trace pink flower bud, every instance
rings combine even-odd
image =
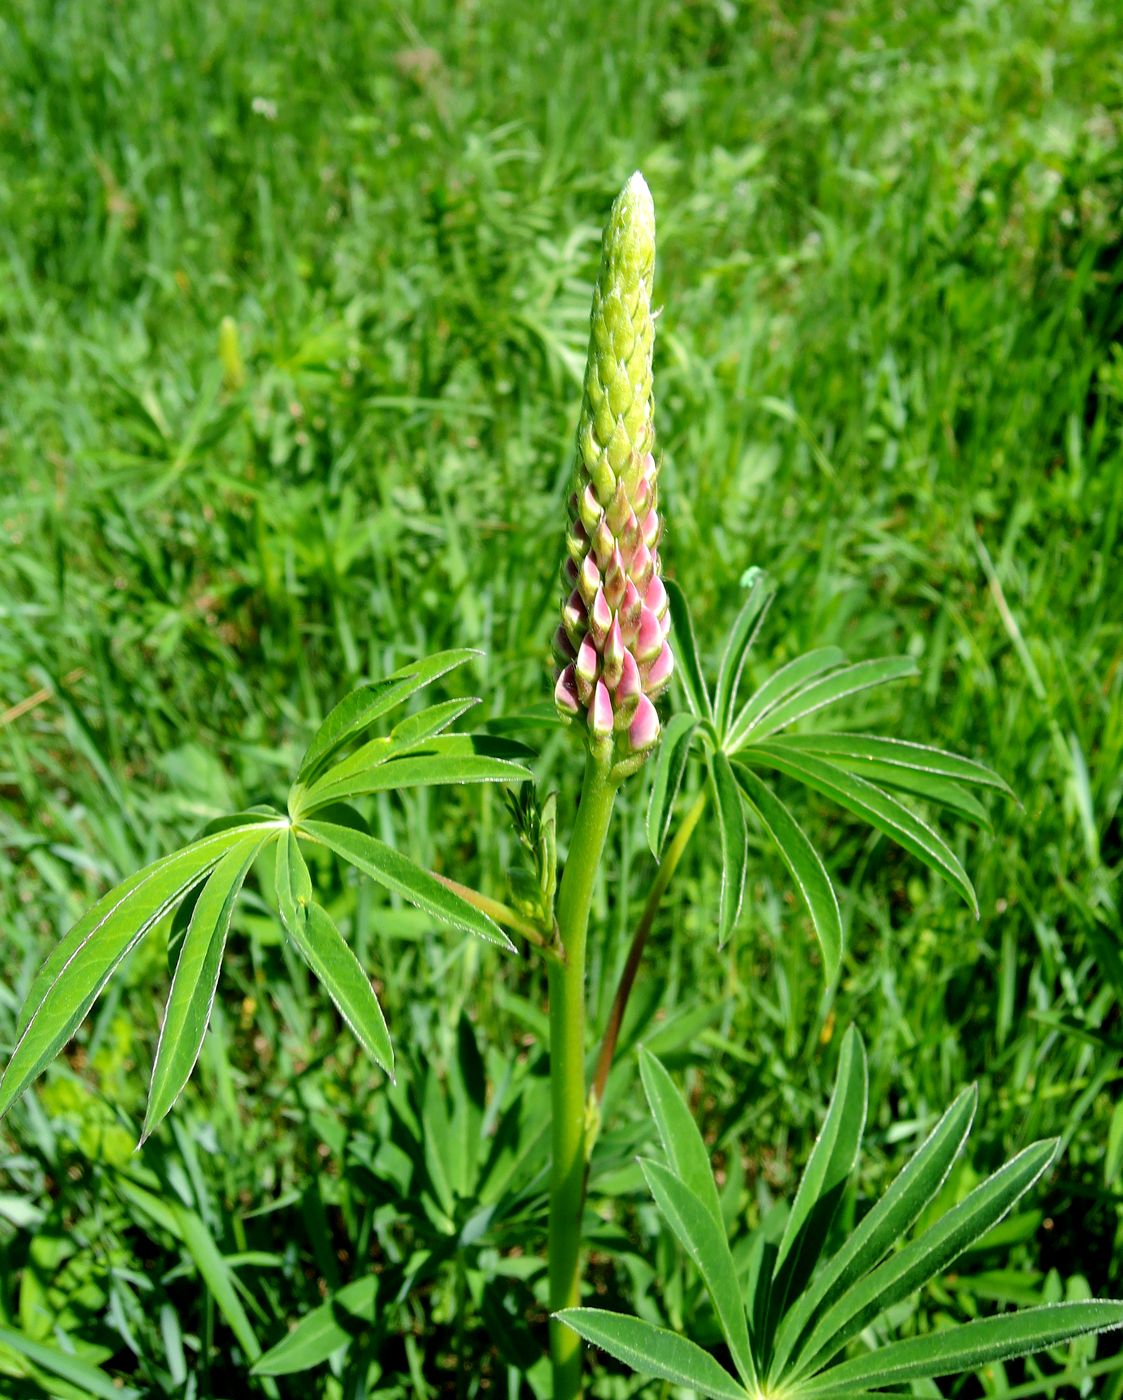
[[[641,665],[652,662],[659,654],[663,645],[663,634],[658,620],[648,607],[642,607],[636,641],[633,649],[637,660]]]
[[[644,603],[661,621],[667,611],[669,600],[662,578],[655,574],[649,583],[644,598]]]
[[[577,586],[587,607],[591,607],[601,583],[600,573],[593,555],[590,551],[582,563]]]
[[[566,633],[565,628],[560,626],[556,629],[553,639],[553,651],[556,658],[563,666],[571,662],[575,659],[576,652]]]
[[[627,577],[623,558],[618,546],[614,546],[613,553],[606,570],[604,587],[606,597],[610,606],[614,609],[619,608],[623,600],[629,581]]]
[[[589,629],[594,642],[599,650],[603,648],[606,637],[613,622],[613,613],[608,604],[603,587],[597,593],[589,613]]]
[[[664,641],[658,656],[652,664],[646,675],[644,685],[645,692],[649,697],[654,698],[665,688],[673,673],[674,667],[673,654],[669,645]]]
[[[572,717],[578,713],[580,706],[574,669],[572,665],[565,667],[558,677],[555,688],[554,697],[558,710]]]
[[[610,690],[615,690],[620,680],[622,672],[623,658],[626,653],[618,619],[614,619],[608,632],[603,651],[603,679]]]
[[[609,692],[603,681],[597,681],[589,711],[589,726],[595,736],[604,737],[612,733],[614,720],[612,704]]]
[[[647,513],[643,520],[642,527],[642,535],[644,543],[650,551],[655,549],[661,535],[662,525],[661,519],[657,511],[653,507]]]
[[[633,753],[643,752],[654,745],[658,739],[660,731],[660,722],[654,706],[646,696],[641,696],[628,731],[628,741]]]
[[[567,601],[562,610],[562,623],[569,638],[574,647],[578,647],[587,629],[588,612],[578,590],[574,590]]]

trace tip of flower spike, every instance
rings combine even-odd
[[[629,179],[614,202],[605,232],[604,249],[606,259],[610,266],[618,269],[616,281],[624,267],[630,267],[633,275],[645,277],[650,292],[650,280],[655,258],[655,212],[651,192],[642,174],[637,170]]]

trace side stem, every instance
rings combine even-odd
[[[592,752],[587,755],[580,803],[558,895],[557,922],[565,960],[549,965],[550,1072],[552,1109],[552,1151],[548,1250],[551,1313],[580,1302],[580,1231],[585,1182],[586,1100],[585,1069],[585,953],[590,903],[614,801],[615,788],[609,777],[610,762]],[[582,1388],[582,1343],[573,1331],[552,1320],[550,1325],[554,1400],[579,1400]]]

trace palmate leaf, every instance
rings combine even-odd
[[[0,1111],[2,1115],[74,1034],[118,965],[154,924],[194,885],[203,879],[227,852],[239,846],[248,847],[279,828],[276,821],[263,821],[218,832],[148,866],[110,892],[69,932],[48,958],[33,983],[21,1017],[22,1029],[0,1084]]]
[[[233,847],[213,868],[195,905],[179,953],[157,1045],[141,1139],[142,1144],[175,1103],[191,1075],[199,1055],[210,1018],[234,906],[248,871],[269,837],[257,836],[253,841]]]
[[[778,742],[764,742],[744,748],[737,762],[774,769],[807,785],[868,822],[918,858],[957,889],[978,918],[978,905],[974,889],[961,863],[941,836],[896,799],[859,776],[813,754],[796,751]]]
[[[307,820],[301,823],[301,832],[319,841],[365,874],[440,921],[513,951],[515,947],[496,923],[428,872],[398,851],[365,832],[324,821]]]
[[[821,1369],[866,1325],[948,1268],[966,1249],[1000,1221],[1055,1160],[1059,1144],[1056,1140],[1031,1145],[1002,1167],[916,1239],[893,1254],[841,1296],[833,1306],[820,1316],[802,1349],[803,1358],[794,1366],[794,1376]]]
[[[660,1065],[649,1054],[641,1057],[641,1072],[671,1166],[643,1163],[645,1176],[662,1212],[703,1276],[734,1359],[749,1389],[743,1389],[708,1353],[674,1333],[635,1318],[588,1308],[566,1309],[557,1316],[585,1338],[644,1375],[666,1379],[712,1396],[784,1396],[796,1400],[875,1400],[882,1388],[956,1373],[994,1361],[1022,1356],[1082,1336],[1123,1325],[1123,1303],[1093,1300],[1031,1308],[889,1344],[852,1360],[834,1360],[849,1342],[983,1238],[1055,1159],[1056,1143],[1036,1143],[989,1177],[917,1238],[897,1249],[901,1238],[939,1192],[969,1133],[977,1098],[973,1087],[961,1093],[883,1196],[809,1283],[803,1281],[824,1243],[842,1191],[856,1163],[865,1115],[866,1075],[864,1048],[855,1030],[844,1039],[832,1102],[804,1173],[772,1269],[751,1268],[748,1277],[755,1294],[741,1303],[712,1183],[701,1187],[699,1154],[705,1150],[685,1103]],[[742,1330],[745,1313],[767,1323],[747,1343]],[[766,1363],[775,1320],[784,1312],[786,1294],[796,1295],[775,1336],[771,1365]],[[673,1138],[681,1132],[685,1152]]]
[[[307,749],[298,774],[298,783],[307,782],[330,756],[344,743],[420,690],[445,674],[483,653],[473,649],[461,649],[438,653],[402,668],[383,680],[353,691],[335,706],[325,718]]]
[[[977,1090],[972,1086],[962,1091],[877,1203],[795,1301],[782,1322],[777,1335],[773,1357],[773,1374],[781,1373],[789,1359],[798,1352],[808,1328],[853,1283],[881,1261],[937,1194],[967,1141],[977,1104]]]

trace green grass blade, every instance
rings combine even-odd
[[[394,1075],[394,1054],[386,1022],[370,981],[355,955],[326,911],[313,902],[308,906],[307,917],[286,928],[290,938],[327,992],[364,1051],[393,1079]]]
[[[711,758],[711,779],[713,783],[719,827],[722,868],[718,922],[719,946],[723,946],[736,923],[742,906],[747,870],[747,829],[742,799],[728,759],[722,751],[716,751]]]
[[[690,709],[699,719],[713,720],[713,708],[702,669],[691,617],[686,598],[678,584],[673,579],[666,579],[665,584],[668,595],[670,616],[672,621],[671,638],[676,660],[675,672],[682,684]]]
[[[731,727],[725,746],[731,754],[741,745],[750,727],[789,696],[800,689],[815,677],[846,664],[846,655],[837,646],[827,646],[804,654],[787,663],[769,676],[748,699]]]
[[[249,1361],[254,1362],[262,1353],[262,1349],[238,1293],[231,1264],[223,1254],[203,1219],[171,1196],[162,1197],[122,1175],[118,1180],[118,1190],[185,1247],[219,1310]],[[271,1397],[279,1397],[279,1391],[271,1379],[262,1379],[262,1389]]]
[[[856,1384],[899,1385],[915,1380],[955,1375],[1050,1348],[1089,1334],[1113,1330],[1123,1326],[1123,1302],[1092,1300],[1050,1304],[943,1328],[927,1334],[894,1343],[839,1365],[798,1390],[801,1396],[826,1397],[848,1395]]]
[[[773,1324],[783,1315],[790,1297],[797,1296],[820,1256],[847,1183],[857,1161],[867,1114],[868,1078],[865,1048],[859,1033],[852,1025],[846,1032],[840,1052],[835,1086],[824,1122],[802,1176],[777,1252],[770,1295]]]
[[[770,767],[807,785],[868,822],[927,865],[960,892],[977,917],[979,910],[974,889],[961,863],[941,836],[896,799],[859,776],[848,772],[814,755],[794,752],[778,743],[753,744],[743,752],[744,762]]]
[[[816,849],[787,808],[758,776],[738,760],[736,767],[736,778],[746,799],[789,869],[811,918],[822,954],[827,984],[833,985],[838,975],[842,956],[844,939],[840,912],[833,884]]]
[[[726,732],[746,662],[775,591],[774,585],[761,570],[755,576],[733,626],[721,658],[714,698],[714,720],[720,736]]]
[[[797,1300],[778,1330],[771,1375],[779,1376],[790,1357],[803,1351],[802,1337],[808,1328],[841,1294],[879,1262],[905,1233],[940,1189],[968,1138],[977,1103],[977,1089],[973,1085],[962,1091],[890,1186]]]
[[[405,667],[384,680],[356,689],[336,705],[324,719],[308,747],[300,767],[297,782],[306,782],[331,754],[355,734],[366,728],[415,693],[455,668],[483,654],[473,648],[441,652]]]
[[[0,1117],[48,1064],[78,1028],[117,966],[135,945],[187,890],[204,877],[229,848],[243,843],[254,828],[243,826],[214,834],[151,865],[107,896],[81,921],[61,943],[65,958],[56,949],[43,966],[54,974],[42,993],[43,971],[37,976],[28,1000],[39,998],[27,1020],[0,1082]],[[275,823],[264,823],[255,830],[263,832],[275,827]]]
[[[302,822],[301,830],[326,845],[342,858],[381,884],[440,921],[513,951],[514,946],[499,927],[486,915],[441,883],[438,879],[393,848],[364,832],[322,821]]]
[[[997,1224],[1055,1160],[1059,1146],[1058,1139],[1032,1144],[973,1190],[966,1198],[912,1242],[896,1252],[864,1278],[859,1280],[820,1316],[806,1343],[803,1359],[796,1369],[797,1376],[820,1369],[869,1323],[948,1268],[967,1249]]]
[[[142,1144],[174,1105],[194,1069],[209,1022],[233,909],[248,871],[270,836],[255,835],[250,841],[232,848],[213,868],[195,905],[174,973],[157,1046],[141,1140]]]
[[[786,726],[861,692],[917,673],[916,662],[910,657],[889,657],[862,661],[809,683],[748,727],[743,737],[753,744]]]
[[[745,1311],[741,1298],[736,1269],[722,1223],[715,1219],[711,1211],[672,1171],[658,1163],[641,1161],[640,1165],[656,1203],[682,1246],[698,1270],[713,1304],[734,1363],[745,1386],[751,1386],[756,1381],[756,1370],[751,1350]]]
[[[664,728],[663,736],[653,763],[652,783],[646,816],[646,830],[649,846],[658,861],[669,829],[675,803],[686,767],[697,721],[692,715],[680,713],[672,716]]]
[[[747,1400],[748,1392],[707,1353],[694,1343],[668,1330],[630,1316],[589,1308],[569,1308],[555,1315],[588,1342],[628,1365],[639,1374],[689,1387],[712,1400]]]
[[[75,1387],[82,1393],[100,1400],[139,1400],[141,1393],[134,1388],[117,1384],[101,1369],[48,1343],[29,1337],[0,1323],[0,1346],[8,1347],[41,1370]]]
[[[647,1100],[653,1116],[661,1143],[671,1165],[678,1177],[711,1214],[716,1223],[722,1224],[721,1207],[708,1153],[697,1125],[684,1099],[664,1065],[642,1045],[639,1049],[640,1073]]]
[[[252,1367],[252,1375],[279,1376],[302,1372],[327,1361],[333,1353],[353,1340],[357,1333],[367,1332],[374,1327],[374,1308],[377,1298],[379,1281],[377,1276],[367,1276],[343,1287],[305,1316],[282,1340],[259,1357]]]

